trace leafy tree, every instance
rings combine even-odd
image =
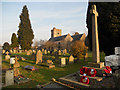
[[[120,2],[111,2],[113,3],[109,2],[89,2],[89,4],[87,14],[87,20],[86,20],[88,31],[88,35],[90,48],[92,51],[92,17],[90,13],[90,10],[93,4],[95,4],[99,15],[98,18],[98,32],[99,42],[100,50],[105,52],[106,55],[109,55],[114,54],[114,48],[116,47],[120,47],[120,39],[119,41],[120,37]]]
[[[17,38],[15,33],[13,33],[11,39],[11,48],[13,49],[17,47],[19,47],[18,38]]]
[[[88,47],[85,46],[85,42],[80,40],[78,40],[74,42],[73,43],[71,47],[71,51],[70,49],[72,55],[75,57],[79,58],[77,59],[83,58],[86,53],[87,53]]]
[[[19,29],[17,33],[18,35],[18,41],[20,45],[23,50],[28,49],[26,50],[31,49],[31,46],[33,42],[32,40],[34,39],[33,31],[31,25],[29,18],[28,10],[26,5],[25,5],[22,10],[22,12],[20,16],[20,19],[21,21],[19,25]]]
[[[6,42],[3,44],[3,48],[5,51],[9,51],[10,50],[10,46],[8,42]]]

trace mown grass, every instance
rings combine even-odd
[[[83,66],[86,66],[88,62],[92,61],[92,54],[90,51],[88,55],[87,61],[84,61],[84,59],[76,60],[75,61],[73,64],[68,64],[68,59],[70,55],[68,54],[65,56],[59,56],[59,58],[65,57],[67,59],[66,62],[67,60],[67,65],[64,67],[60,67],[59,65],[60,61],[59,60],[55,60],[55,57],[50,55],[51,54],[45,55],[44,56],[43,60],[48,60],[46,59],[53,60],[54,63],[56,67],[51,69],[50,69],[47,67],[42,66],[38,65],[35,64],[35,60],[32,60],[31,57],[33,56],[28,56],[24,54],[26,53],[18,54],[13,54],[10,56],[19,55],[27,59],[25,61],[19,60],[17,61],[20,63],[21,67],[19,69],[22,75],[24,76],[32,79],[32,81],[22,84],[19,85],[17,84],[10,86],[4,88],[35,88],[38,84],[42,85],[46,83],[50,82],[53,77],[57,79],[61,77],[77,71]],[[23,67],[25,66],[28,65],[35,66],[35,67],[39,69],[35,71],[29,71],[24,69]],[[3,59],[2,63],[2,67],[7,69],[8,67],[9,69],[9,60],[5,60],[4,58],[4,54],[2,57]],[[102,61],[104,61],[104,56],[106,55],[102,52],[100,56],[101,56]]]

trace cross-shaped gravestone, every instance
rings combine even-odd
[[[9,53],[7,50],[6,54],[8,55]]]
[[[92,15],[92,55],[94,63],[90,63],[92,64],[89,66],[97,67],[101,68],[104,67],[104,62],[100,62],[100,58],[99,47],[98,35],[98,31],[97,20],[98,13],[96,9],[96,5],[92,5],[92,10],[91,8],[90,12]]]

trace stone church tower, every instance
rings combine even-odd
[[[61,29],[57,29],[54,27],[51,31],[51,38],[52,38],[56,37],[61,36]]]

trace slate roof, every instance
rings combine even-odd
[[[60,41],[64,39],[67,35],[62,35],[62,36],[51,38],[50,37],[49,41]]]
[[[73,39],[73,41],[77,40],[81,40],[79,39],[81,38],[83,34],[78,34],[80,35],[75,35],[71,36]]]
[[[64,39],[67,35],[62,35],[62,36],[51,38],[50,37],[49,41],[60,41]],[[73,39],[73,41],[77,40],[81,40],[79,39],[81,38],[83,34],[78,34],[80,35],[75,35],[71,36]]]

